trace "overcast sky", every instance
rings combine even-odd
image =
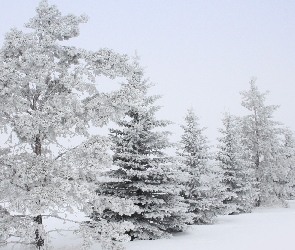
[[[157,116],[176,122],[168,128],[174,133],[173,140],[178,140],[182,132],[178,125],[184,122],[183,118],[188,108],[194,107],[199,118],[201,126],[209,128],[204,132],[213,143],[218,135],[217,128],[221,126],[222,112],[229,111],[235,115],[245,114],[246,110],[240,105],[241,101],[240,91],[249,89],[249,82],[252,76],[256,76],[259,90],[263,92],[269,89],[270,93],[267,99],[267,104],[277,104],[281,106],[275,114],[275,119],[282,122],[295,132],[295,0],[279,0],[236,0],[228,1],[218,0],[214,1],[206,0],[201,1],[177,0],[103,0],[49,0],[49,4],[56,4],[63,14],[73,13],[78,15],[85,13],[90,18],[87,24],[81,25],[81,32],[80,36],[70,41],[71,45],[91,50],[96,50],[102,47],[108,47],[119,53],[133,55],[136,50],[141,58],[141,65],[146,67],[145,73],[149,80],[157,84],[151,89],[150,94],[162,94],[163,98],[157,102],[163,107]],[[1,5],[0,26],[0,42],[3,43],[3,36],[11,27],[21,28],[25,22],[35,15],[35,9],[39,2],[38,0],[23,1],[19,0],[0,0]]]

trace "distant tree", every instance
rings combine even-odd
[[[193,110],[194,109],[189,109],[185,119],[186,125],[181,125],[181,127],[184,131],[179,144],[179,148],[177,154],[183,164],[182,171],[189,174],[189,178],[184,182],[184,189],[180,192],[181,197],[184,197],[186,202],[189,206],[188,212],[194,214],[193,223],[196,224],[212,223],[214,218],[224,207],[222,202],[224,193],[223,194],[224,188],[221,184],[218,176],[220,173],[218,169],[215,169],[209,165],[209,161],[213,158],[211,153],[209,151],[210,147],[208,144],[208,139],[203,133],[204,128],[199,128],[198,119]]]
[[[279,127],[280,123],[272,120],[273,112],[279,107],[274,105],[265,105],[265,98],[268,93],[260,93],[255,83],[255,79],[250,80],[250,90],[241,92],[242,98],[242,105],[250,111],[250,114],[245,116],[243,119],[243,133],[245,146],[251,151],[251,160],[254,165],[256,181],[259,194],[257,199],[256,206],[260,206],[262,204],[266,204],[270,205],[276,203],[284,203],[283,194],[284,193],[285,181],[287,173],[287,169],[284,164],[283,157],[282,138],[283,130]]]
[[[109,181],[102,181],[99,185],[97,193],[101,196],[123,198],[132,202],[141,209],[130,216],[127,216],[111,209],[106,209],[101,216],[94,213],[93,217],[97,220],[104,219],[111,222],[120,221],[128,221],[133,223],[134,229],[129,232],[132,238],[143,239],[156,239],[166,237],[170,237],[171,232],[184,230],[186,226],[185,222],[188,220],[186,212],[187,207],[182,198],[178,196],[181,186],[177,185],[183,174],[176,169],[171,163],[170,159],[163,151],[172,145],[168,141],[169,132],[158,130],[167,126],[171,122],[163,120],[157,120],[154,114],[158,111],[159,107],[153,104],[160,96],[145,96],[143,99],[144,104],[140,106],[131,108],[126,114],[126,117],[118,122],[119,129],[110,129],[110,137],[113,144],[113,163],[118,169],[105,173]],[[147,90],[146,85],[142,87]]]
[[[31,244],[39,249],[48,248],[48,234],[43,225],[48,216],[58,218],[57,212],[71,212],[73,208],[78,208],[87,214],[95,204],[100,204],[93,185],[100,171],[111,164],[108,139],[100,136],[91,136],[88,131],[89,124],[96,126],[103,126],[111,120],[117,119],[139,100],[140,92],[138,88],[143,73],[137,62],[133,62],[125,55],[120,55],[109,49],[103,49],[93,52],[61,45],[57,42],[79,36],[79,24],[86,22],[87,17],[70,15],[62,16],[56,6],[49,6],[46,0],[42,0],[37,9],[37,15],[28,22],[25,27],[33,29],[29,34],[13,28],[5,37],[4,44],[0,52],[0,131],[12,130],[10,144],[0,151],[0,164],[1,244],[9,244],[13,235],[19,244]],[[103,93],[96,88],[95,78],[102,75],[110,78],[123,77],[126,81],[117,92]],[[63,150],[58,141],[59,137],[72,137],[78,135],[85,136],[85,142],[72,150]],[[121,202],[127,206],[129,201],[110,201],[114,207],[120,207]],[[88,231],[85,240],[93,238],[96,230]],[[96,228],[107,228],[106,224],[96,224]],[[118,228],[130,227],[128,223]],[[60,153],[56,155],[56,147]],[[137,208],[133,207],[127,213]]]
[[[223,120],[223,128],[218,131],[223,135],[218,140],[219,142],[216,160],[223,171],[223,179],[222,181],[226,187],[226,189],[228,196],[223,202],[228,205],[229,212],[236,213],[251,212],[251,210],[254,205],[254,201],[257,195],[255,187],[255,178],[253,168],[253,164],[250,160],[251,154],[245,147],[242,142],[241,124],[240,119],[226,113],[225,112]]]
[[[295,138],[293,133],[290,129],[286,129],[284,133],[284,140],[285,164],[288,169],[288,174],[286,180],[286,186],[287,186],[286,190],[286,194],[285,194],[287,199],[294,199],[295,197]]]

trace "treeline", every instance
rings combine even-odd
[[[147,86],[143,85],[145,96],[142,104],[129,110],[124,117],[117,122],[119,128],[110,130],[110,138],[112,142],[113,158],[113,165],[118,168],[104,173],[106,179],[98,184],[97,194],[111,198],[116,197],[129,200],[140,209],[133,214],[126,216],[107,208],[100,214],[93,213],[92,219],[96,220],[105,219],[112,222],[129,221],[134,225],[133,229],[127,232],[131,239],[156,239],[171,236],[171,233],[185,230],[188,225],[213,223],[215,217],[219,214],[230,214],[249,213],[256,206],[287,206],[285,200],[294,198],[295,192],[295,147],[293,134],[288,128],[282,128],[280,123],[273,120],[273,113],[279,106],[265,105],[265,98],[267,93],[260,93],[253,78],[250,83],[250,90],[241,92],[243,106],[249,111],[249,115],[241,117],[225,113],[223,120],[223,128],[219,128],[221,135],[214,154],[210,148],[208,140],[193,109],[189,109],[185,117],[185,124],[181,126],[184,131],[176,148],[175,156],[167,156],[164,152],[165,148],[173,146],[168,139],[169,131],[159,132],[158,128],[167,126],[171,122],[155,119],[155,112],[160,108],[154,104],[158,96],[147,96]]]
[[[50,249],[55,248],[50,236],[63,232],[77,234],[82,239],[76,249],[89,249],[95,240],[101,242],[103,250],[124,249],[121,243],[136,239],[156,239],[171,236],[173,232],[184,231],[189,225],[213,223],[217,214],[236,214],[251,211],[252,207],[266,205],[286,205],[285,200],[294,198],[294,162],[295,154],[294,137],[291,131],[283,127],[271,117],[278,106],[265,106],[266,93],[260,93],[252,80],[249,91],[242,92],[242,105],[249,110],[249,115],[242,117],[225,114],[216,153],[211,148],[193,109],[188,110],[182,127],[183,133],[177,147],[169,141],[169,131],[162,131],[171,122],[156,119],[155,115],[159,108],[155,103],[159,96],[148,96],[150,86],[144,77],[144,72],[137,59],[131,59],[126,55],[121,55],[110,49],[104,48],[94,52],[62,45],[62,41],[70,39],[79,35],[79,25],[87,21],[87,16],[62,15],[56,6],[50,6],[46,0],[42,0],[36,10],[36,14],[25,26],[30,32],[13,29],[5,35],[4,43],[0,51],[0,133],[10,133],[9,139],[0,150],[0,247],[11,248],[19,244],[21,249]],[[119,89],[108,93],[101,92],[96,84],[96,78],[102,76],[112,79],[119,78],[124,80]],[[109,125],[110,121],[117,122],[118,128],[110,130],[109,137],[90,134],[90,126],[100,127]],[[85,140],[75,147],[66,148],[61,145],[60,138],[74,139],[78,135]],[[48,221],[57,220],[67,223],[74,223],[77,227],[47,229]],[[85,221],[71,219],[66,216],[77,211],[86,215]],[[169,156],[163,152],[169,147],[175,147],[175,155]]]

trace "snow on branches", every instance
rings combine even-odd
[[[156,239],[171,236],[171,232],[180,231],[186,229],[186,223],[189,219],[186,213],[187,205],[183,202],[183,198],[178,195],[181,189],[180,180],[182,174],[171,163],[171,159],[164,154],[163,150],[172,145],[168,142],[168,131],[157,131],[157,128],[164,127],[171,122],[155,119],[155,113],[159,107],[153,105],[158,96],[143,96],[144,105],[132,108],[126,113],[126,117],[118,121],[119,129],[110,129],[110,137],[113,144],[112,148],[114,152],[113,164],[119,168],[105,173],[109,181],[103,181],[99,183],[97,193],[101,196],[123,198],[132,201],[134,205],[139,207],[139,210],[130,215],[122,214],[112,208],[106,209],[99,215],[94,209],[93,218],[98,221],[105,219],[112,222],[119,221],[128,221],[134,223],[134,228],[128,232],[132,239]],[[147,86],[142,86],[143,90],[147,91]]]
[[[47,248],[47,236],[44,230],[42,218],[44,214],[54,216],[60,212],[70,212],[77,208],[86,213],[92,210],[98,199],[94,185],[101,170],[110,166],[109,145],[108,139],[98,136],[91,136],[88,131],[89,125],[102,126],[106,124],[111,120],[117,120],[131,107],[141,101],[141,91],[138,85],[143,84],[143,71],[136,60],[132,60],[126,55],[121,55],[109,49],[104,48],[94,52],[59,44],[59,41],[70,39],[79,35],[79,24],[87,22],[87,17],[82,15],[78,17],[71,14],[63,16],[56,6],[50,6],[46,0],[42,0],[36,10],[37,14],[24,26],[33,30],[27,33],[14,29],[6,34],[3,46],[0,52],[0,98],[2,104],[0,108],[0,130],[8,128],[12,130],[11,141],[8,148],[2,150],[1,158],[0,183],[1,202],[12,218],[11,228],[16,228],[15,212],[17,212],[32,221],[26,225],[35,225],[35,229],[27,228],[27,232],[36,248]],[[111,79],[120,77],[126,80],[118,90],[107,93],[100,92],[95,83],[97,76],[105,76]],[[59,137],[73,137],[84,136],[85,140],[82,144],[72,149],[64,150],[59,143]],[[9,240],[9,229],[3,231],[2,239]],[[116,201],[119,208],[129,203]],[[123,232],[124,227],[119,226],[119,232]],[[54,148],[58,149],[61,153],[57,154]],[[23,234],[18,234],[19,238],[23,238]],[[125,211],[130,214],[131,209]],[[21,225],[23,220],[18,220]]]
[[[227,198],[222,202],[228,205],[229,213],[251,212],[251,210],[254,205],[254,201],[257,197],[257,191],[255,188],[256,184],[254,173],[253,164],[250,160],[251,156],[251,152],[242,144],[243,136],[242,132],[241,119],[226,113],[225,112],[223,120],[223,128],[218,130],[223,135],[219,138],[218,150],[216,157],[218,164],[223,171],[222,183],[226,186]]]
[[[181,126],[184,132],[182,134],[177,153],[181,166],[182,171],[188,174],[189,176],[185,182],[183,183],[184,187],[180,194],[189,206],[188,212],[193,215],[192,223],[197,224],[212,223],[215,216],[223,210],[222,200],[224,187],[221,184],[219,179],[220,173],[219,169],[214,169],[213,166],[209,164],[209,160],[213,158],[209,150],[208,139],[203,133],[204,128],[199,128],[198,118],[195,114],[193,109],[189,109],[185,117],[186,124]]]
[[[258,207],[262,204],[280,204],[284,203],[285,183],[288,173],[288,168],[284,163],[284,148],[282,140],[283,139],[284,129],[280,128],[281,123],[277,122],[272,119],[274,111],[279,107],[276,105],[265,105],[266,96],[269,92],[260,93],[257,87],[254,78],[250,82],[250,90],[241,92],[242,98],[242,106],[249,110],[249,115],[244,116],[242,125],[243,141],[242,141],[247,150],[250,150],[251,154],[251,160],[255,170],[255,175],[257,186],[259,193],[256,204]]]

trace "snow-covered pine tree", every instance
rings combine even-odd
[[[224,188],[219,179],[220,173],[220,169],[214,169],[214,166],[209,164],[209,160],[212,160],[212,155],[209,151],[210,148],[207,137],[203,134],[204,128],[199,128],[198,118],[195,114],[193,109],[189,109],[185,119],[186,125],[181,125],[181,127],[184,131],[179,144],[179,148],[177,151],[182,167],[181,166],[182,171],[189,174],[189,178],[184,182],[184,189],[180,192],[181,197],[184,197],[186,202],[189,206],[188,212],[193,214],[193,223],[196,224],[212,223],[215,216],[223,210],[224,208],[222,201],[224,197]]]
[[[285,164],[288,169],[289,169],[288,174],[286,181],[287,181],[286,186],[287,186],[286,191],[286,198],[289,199],[294,199],[295,197],[295,140],[293,132],[290,129],[286,129],[284,133],[284,142],[285,160]]]
[[[131,201],[140,208],[140,211],[135,213],[130,216],[123,215],[111,209],[106,209],[101,216],[92,215],[98,220],[102,218],[111,222],[116,221],[128,221],[134,223],[134,229],[129,232],[132,238],[143,239],[156,239],[170,236],[172,231],[183,231],[186,227],[185,223],[188,219],[186,212],[187,206],[178,195],[181,186],[177,185],[184,174],[180,172],[170,163],[171,159],[163,152],[166,148],[171,146],[168,140],[169,132],[158,130],[167,126],[171,122],[163,120],[157,120],[154,114],[158,111],[159,107],[153,104],[160,96],[143,96],[144,105],[132,108],[126,113],[126,117],[118,122],[119,129],[110,129],[110,137],[113,144],[113,163],[118,169],[106,173],[108,181],[99,183],[98,192],[100,196],[113,197],[120,197]],[[144,85],[141,86],[147,91],[149,89]]]
[[[284,183],[287,176],[288,168],[285,166],[284,161],[283,145],[282,140],[283,130],[279,127],[280,123],[276,121],[272,120],[273,112],[279,107],[275,105],[265,105],[265,99],[268,92],[260,93],[255,83],[255,79],[250,80],[250,90],[241,92],[242,98],[242,105],[249,110],[250,114],[243,117],[243,142],[247,149],[251,150],[251,160],[254,165],[256,182],[259,193],[256,203],[256,206],[265,205],[280,204],[284,203]]]
[[[222,181],[226,187],[226,191],[229,196],[222,202],[230,206],[228,207],[229,213],[237,214],[236,213],[250,212],[254,205],[254,201],[256,197],[255,180],[252,163],[250,160],[250,153],[245,147],[242,142],[241,123],[240,119],[225,112],[223,120],[223,128],[218,130],[222,135],[222,137],[218,138],[219,143],[217,147],[218,149],[216,159],[220,167],[223,171],[223,179]]]
[[[12,131],[8,147],[0,150],[0,204],[5,212],[1,214],[1,244],[8,244],[12,236],[17,238],[16,244],[27,244],[43,249],[48,247],[48,235],[43,225],[45,220],[50,217],[58,218],[57,213],[65,213],[70,212],[77,208],[86,213],[92,211],[91,205],[99,204],[93,183],[88,180],[95,180],[100,170],[110,165],[111,159],[108,154],[109,146],[108,139],[98,136],[91,137],[87,130],[90,122],[95,126],[101,126],[105,124],[111,119],[115,120],[137,101],[140,91],[137,87],[143,73],[137,63],[133,63],[127,56],[118,54],[109,49],[103,49],[93,52],[59,44],[59,41],[67,40],[79,35],[79,24],[86,22],[87,17],[70,15],[62,16],[56,6],[49,6],[46,0],[42,0],[36,10],[37,14],[24,26],[33,30],[27,33],[14,29],[6,34],[3,47],[0,52],[0,131]],[[95,78],[102,75],[113,79],[117,77],[123,77],[126,81],[118,91],[107,93],[99,92],[95,85]],[[72,150],[66,150],[59,146],[58,137],[72,137],[77,135],[85,136],[85,142]],[[94,229],[92,235],[88,229],[87,239],[93,238]],[[136,208],[131,204],[132,208],[127,209],[127,214]],[[108,230],[106,226],[100,224],[99,227]],[[121,207],[116,201],[113,207]],[[59,149],[59,155],[53,149]],[[120,230],[126,226],[120,224]]]

